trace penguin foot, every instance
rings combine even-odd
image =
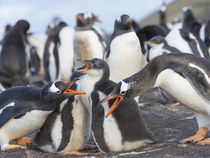
[[[93,154],[96,156],[104,154],[100,151]]]
[[[26,146],[18,145],[14,144],[10,144],[4,148],[4,151],[6,151],[17,148],[26,149]]]
[[[86,153],[75,151],[70,151],[66,153],[66,155],[70,155],[83,156],[89,155],[91,153]]]
[[[23,137],[18,139],[12,140],[15,142],[21,145],[26,145],[32,143],[32,138],[27,137]]]
[[[168,104],[168,106],[174,106],[172,107],[177,106],[181,104],[178,102],[174,102],[176,103]]]
[[[86,150],[97,149],[97,146],[96,145],[86,144],[87,145],[83,148]]]
[[[182,142],[183,144],[186,143],[190,142],[195,143],[200,141],[203,140],[208,131],[208,128],[206,127],[201,127],[195,135],[191,137],[183,139]]]
[[[197,144],[200,145],[210,145],[210,138],[206,139],[203,140],[198,142]]]

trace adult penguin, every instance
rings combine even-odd
[[[15,85],[26,84],[28,83],[26,74],[27,70],[27,63],[25,45],[25,36],[30,26],[28,22],[24,20],[19,20],[13,27],[9,29],[9,30],[5,35],[2,41],[2,47],[0,55],[0,81],[5,88],[8,88]]]
[[[43,60],[44,64],[45,78],[45,80],[49,82],[49,81],[53,81],[57,79],[58,78],[59,70],[59,55],[58,48],[60,44],[59,33],[63,27],[67,26],[67,24],[61,21],[58,25],[49,25],[47,31],[48,37],[45,44]],[[72,70],[67,70],[70,71]]]
[[[187,107],[195,112],[195,114],[199,128],[198,132],[193,136],[182,140],[182,143],[193,142],[201,145],[210,144],[210,139],[204,139],[210,127],[210,72],[209,68],[210,66],[210,62],[203,58],[194,55],[183,53],[172,53],[156,57],[141,71],[121,81],[110,94],[109,99],[103,101],[105,102],[111,99],[115,99],[115,103],[113,105],[111,109],[108,113],[109,116],[112,112],[117,106],[122,100],[127,101],[138,95],[140,95],[144,92],[154,87],[159,87],[175,98],[178,101],[182,103]]]
[[[114,32],[112,34],[110,42],[106,49],[105,55],[104,58],[107,62],[110,68],[110,79],[116,82],[118,82],[122,79],[137,72],[145,66],[147,62],[146,61],[142,53],[140,46],[140,42],[132,26],[132,20],[129,16],[124,14],[125,15],[121,15],[120,19],[115,20],[114,28]],[[122,63],[126,63],[127,64],[122,64]]]
[[[77,14],[76,19],[76,23],[74,43],[75,59],[79,59],[83,60],[87,59],[98,58],[102,59],[104,54],[105,46],[105,42],[103,38],[103,36],[101,32],[94,24],[96,22],[100,22],[100,21],[97,16],[96,17],[93,13],[87,12],[85,13],[81,13]],[[78,68],[80,65],[80,63],[75,60],[75,68]]]
[[[1,151],[8,150],[15,148],[26,148],[22,145],[24,145],[32,140],[25,138],[21,138],[28,135],[40,129],[44,123],[48,115],[52,112],[58,107],[59,107],[62,101],[66,99],[75,94],[81,94],[76,91],[69,89],[75,81],[69,83],[65,83],[60,81],[56,81],[51,83],[50,83],[43,88],[37,88],[22,86],[13,87],[8,89],[1,93],[0,98],[0,141]],[[15,141],[21,145],[9,144],[9,142],[12,140],[16,140]]]

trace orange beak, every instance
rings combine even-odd
[[[131,23],[133,21],[130,19],[128,19],[124,22],[127,23]]]
[[[71,82],[65,90],[64,93],[66,93],[64,94],[69,93],[77,95],[81,94],[85,94],[85,92],[78,91],[70,89],[71,86],[77,81],[79,80],[74,80],[76,81]]]
[[[98,17],[94,18],[94,21],[99,23],[103,23],[97,18]]]
[[[153,44],[153,42],[147,41],[145,42],[144,43],[144,44],[149,45]]]
[[[81,16],[77,16],[76,18],[77,20],[81,20],[83,18]]]
[[[91,69],[91,65],[89,63],[82,60],[79,60],[80,62],[86,65],[87,66],[83,69],[77,70],[77,72],[81,72]]]
[[[114,96],[116,97],[111,97],[102,101],[100,104],[102,104],[110,100],[115,99],[117,99],[115,101],[111,107],[106,115],[107,118],[116,108],[123,99],[123,97],[119,96]]]

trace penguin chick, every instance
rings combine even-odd
[[[189,142],[201,144],[201,145],[210,144],[210,139],[204,139],[210,127],[210,71],[209,69],[210,65],[209,61],[203,58],[193,55],[185,53],[172,53],[159,56],[155,58],[141,71],[121,81],[110,94],[109,99],[105,100],[104,102],[109,100],[115,98],[116,100],[108,114],[109,116],[112,112],[122,100],[127,101],[138,95],[140,95],[144,92],[154,87],[159,87],[176,99],[178,101],[182,103],[187,107],[195,112],[195,114],[199,128],[199,131],[193,136],[182,140],[182,143],[186,143]]]
[[[8,143],[12,140],[18,139],[24,136],[28,135],[41,128],[48,115],[59,106],[62,101],[77,93],[76,91],[69,89],[74,82],[69,83],[65,83],[60,81],[50,83],[42,89],[38,88],[19,86],[12,88],[10,88],[1,93],[0,98],[0,141],[1,151],[7,150],[18,147],[25,148],[25,147],[18,145],[10,144]]]
[[[62,155],[87,155],[87,153],[84,153],[78,152],[84,148],[89,138],[89,131],[87,127],[88,127],[90,123],[90,116],[88,112],[81,102],[81,101],[77,96],[73,96],[63,101],[60,106],[55,109],[48,117],[45,122],[40,131],[36,136],[34,140],[34,142],[39,149],[45,152],[61,154]],[[70,88],[75,90],[79,89],[79,82],[74,84],[74,85]]]
[[[133,99],[127,102],[122,102],[118,110],[114,111],[111,117],[106,118],[106,114],[109,110],[113,102],[111,101],[101,106],[99,103],[100,100],[109,95],[109,94],[117,84],[110,80],[109,79],[110,71],[109,73],[109,68],[106,62],[100,59],[94,58],[95,59],[80,61],[87,65],[78,71],[86,73],[86,78],[84,79],[89,81],[86,87],[88,87],[91,85],[95,85],[92,89],[91,95],[92,113],[92,134],[94,138],[96,144],[100,151],[104,153],[115,152],[121,152],[133,150],[137,149],[150,144],[154,142],[150,133],[147,129],[142,118],[137,102]]]

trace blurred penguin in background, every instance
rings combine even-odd
[[[75,34],[74,43],[75,59],[79,59],[83,60],[95,58],[99,58],[102,59],[104,54],[105,47],[106,45],[103,37],[102,32],[96,25],[93,24],[96,22],[100,22],[100,21],[97,16],[90,12],[84,12],[86,13],[81,13],[77,14],[76,19],[76,26],[75,30],[76,30]],[[81,64],[75,60],[75,68],[78,68]]]

